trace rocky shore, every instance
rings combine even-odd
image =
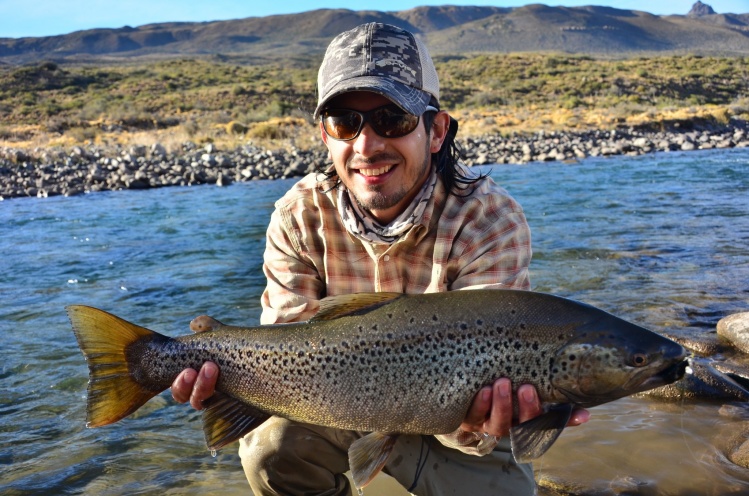
[[[0,199],[65,195],[69,196],[104,190],[139,189],[182,185],[213,184],[225,186],[238,181],[297,177],[328,163],[325,149],[280,151],[269,150],[249,145],[230,150],[220,150],[211,144],[200,147],[192,143],[184,143],[180,150],[169,152],[161,145],[106,149],[94,146],[76,146],[69,150],[55,149],[39,149],[31,151],[0,147]],[[655,132],[630,128],[611,131],[567,132],[540,132],[532,135],[488,136],[461,140],[467,165],[524,163],[536,161],[573,161],[595,156],[638,155],[654,152],[738,147],[749,148],[749,122],[736,120],[725,126],[711,126],[701,129],[659,131]]]

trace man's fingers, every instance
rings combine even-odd
[[[474,432],[482,430],[482,427],[490,410],[492,402],[492,388],[488,386],[483,388],[477,393],[461,426],[461,430],[468,432]]]
[[[211,362],[206,362],[199,371],[191,394],[189,398],[191,405],[197,410],[202,410],[203,407],[202,402],[214,394],[215,390],[215,386],[218,378],[218,369],[217,365]]]
[[[580,408],[576,408],[572,413],[572,415],[567,425],[570,426],[576,426],[587,422],[590,418],[590,411]]]
[[[186,369],[180,373],[174,381],[171,388],[172,395],[175,400],[180,403],[184,403],[189,402],[193,387],[199,373],[193,369]]]
[[[225,325],[209,316],[205,315],[201,315],[193,319],[190,323],[190,329],[194,332],[201,332],[212,331],[224,326]]]
[[[501,378],[494,382],[492,387],[493,393],[491,408],[489,419],[485,422],[483,431],[493,436],[500,437],[507,435],[512,424],[513,413],[512,402],[512,388],[511,381],[506,378]]]
[[[542,413],[542,406],[536,390],[532,385],[524,384],[519,387],[518,392],[518,417],[519,423],[522,423],[533,418],[534,418]]]

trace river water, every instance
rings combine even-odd
[[[95,430],[84,428],[87,369],[64,312],[65,304],[85,304],[103,308],[139,324],[174,336],[187,333],[190,319],[204,312],[230,324],[257,324],[264,279],[261,270],[265,228],[274,202],[293,184],[291,180],[249,182],[224,188],[212,186],[101,193],[69,198],[19,199],[0,202],[0,334],[2,338],[0,375],[0,494],[197,494],[222,487],[224,495],[248,493],[235,448],[229,447],[213,457],[205,450],[198,414],[163,393],[125,421]],[[582,300],[657,331],[712,333],[720,317],[749,310],[749,151],[724,150],[589,159],[575,164],[539,163],[488,168],[492,176],[522,203],[533,231],[534,255],[531,276],[534,289]],[[737,434],[749,430],[742,406],[726,416],[723,404],[704,402],[663,403],[642,398],[628,398],[592,409],[593,419],[585,426],[569,429],[535,466],[538,478],[568,481],[604,494],[720,494],[749,492],[749,471],[730,464],[724,453]],[[367,495],[387,494],[388,489],[374,489]]]

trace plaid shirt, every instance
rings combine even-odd
[[[462,198],[448,193],[439,180],[420,222],[391,245],[368,243],[349,233],[343,225],[337,206],[337,196],[330,181],[319,182],[313,172],[301,180],[277,202],[268,228],[263,270],[267,278],[267,285],[262,297],[261,324],[269,324],[306,320],[315,314],[323,297],[362,292],[387,292],[420,293],[492,287],[530,289],[528,268],[531,258],[530,230],[520,205],[489,177],[481,178],[470,195]],[[454,433],[435,436],[443,445],[474,455],[486,455],[494,449],[498,440],[492,436],[486,437],[458,429]]]
[[[317,181],[319,175],[312,173],[301,180],[277,202],[268,228],[263,270],[267,278],[267,286],[262,296],[261,324],[268,324],[306,320],[315,314],[323,297],[363,292],[425,293],[484,287],[506,287],[529,290],[528,266],[531,259],[530,231],[520,205],[488,177],[481,179],[471,194],[465,197],[448,194],[439,180],[420,222],[390,245],[365,242],[349,233],[342,223],[337,206],[336,193],[330,181]]]

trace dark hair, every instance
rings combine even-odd
[[[455,140],[458,129],[458,122],[450,116],[449,128],[440,150],[431,154],[432,163],[436,168],[437,173],[442,181],[446,190],[450,193],[460,197],[469,195],[473,192],[469,188],[487,175],[485,174],[473,174],[467,175],[459,166],[459,162],[464,156],[461,148]],[[320,164],[316,171],[327,179],[337,178],[331,190],[340,184],[340,180],[337,176],[335,169],[324,164]],[[430,111],[421,116],[427,133],[431,129],[437,113]],[[432,98],[429,105],[439,109],[439,105],[436,99]]]
[[[483,178],[487,174],[473,174],[467,175],[459,166],[460,160],[464,157],[462,149],[455,140],[458,130],[458,121],[450,117],[448,132],[440,150],[432,155],[432,162],[447,191],[458,196],[468,196],[473,191],[468,188]],[[431,128],[436,116],[435,112],[427,112],[422,117],[427,132]],[[432,99],[430,105],[439,108],[437,101]]]

